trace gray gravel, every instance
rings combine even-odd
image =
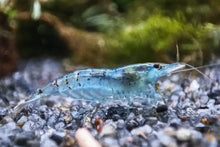
[[[125,101],[110,101],[100,103],[73,99],[60,96],[51,96],[35,103],[24,109],[20,113],[13,115],[13,108],[20,100],[26,100],[31,92],[35,89],[42,86],[56,78],[65,74],[61,62],[49,59],[45,60],[34,60],[22,63],[22,66],[15,73],[10,76],[0,79],[0,143],[2,147],[21,146],[40,146],[44,147],[71,146],[79,146],[75,140],[75,133],[78,128],[84,127],[88,128],[91,133],[102,145],[107,147],[114,146],[114,147],[123,146],[129,147],[150,146],[162,147],[163,146],[174,147],[183,146],[181,147],[194,146],[203,147],[207,146],[214,147],[220,146],[220,72],[219,67],[212,67],[204,69],[203,72],[210,76],[212,80],[211,82],[204,77],[189,72],[182,74],[181,73],[159,79],[160,88],[159,92],[163,95],[166,105],[162,102],[155,108],[149,104],[136,100],[130,103]],[[96,128],[95,121],[97,117],[104,122],[102,128],[98,133]],[[209,129],[215,136],[213,139],[206,135]]]

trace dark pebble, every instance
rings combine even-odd
[[[4,117],[4,115],[5,117],[7,113],[7,109],[5,108],[0,108],[0,122]]]
[[[181,86],[183,90],[187,87],[189,87],[191,82],[190,81],[189,79],[185,79],[181,82]]]
[[[164,112],[168,110],[168,106],[166,105],[161,105],[157,107],[156,110],[158,113]]]
[[[159,113],[158,112],[158,116],[157,117],[159,121],[164,122],[168,122],[169,115],[168,115],[167,111]]]
[[[213,92],[208,93],[208,96],[213,99],[215,99],[220,96],[220,90],[216,90]]]
[[[111,107],[107,110],[107,114],[106,115],[107,119],[113,119],[117,120],[121,118],[124,119],[126,119],[129,114],[129,109],[125,108],[127,107],[118,106],[116,107]]]
[[[53,102],[55,101],[50,101],[48,100],[44,103],[49,107],[53,107],[55,103]]]
[[[26,146],[28,145],[28,141],[31,140],[35,139],[36,137],[33,132],[23,132],[19,134],[16,134],[15,141],[14,140],[15,145]]]
[[[126,128],[129,130],[133,130],[131,129],[135,128],[139,126],[139,123],[135,120],[131,119],[133,120],[131,120],[126,123]]]
[[[58,145],[60,145],[62,142],[64,138],[65,137],[60,136],[56,134],[52,134],[50,137],[50,139],[54,140],[57,144]]]
[[[6,96],[7,95],[2,94],[1,90],[0,92],[0,98],[5,105],[8,106],[9,106],[9,101]]]

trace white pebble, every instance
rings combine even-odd
[[[116,123],[112,122],[114,121],[108,120],[110,121],[107,120],[105,125],[104,125],[100,134],[100,136],[109,135],[113,135],[114,136],[115,135],[117,126]]]
[[[178,130],[176,136],[177,134],[177,138],[182,141],[186,141],[190,139],[191,137],[191,133],[188,129],[182,128]]]
[[[150,134],[152,132],[152,128],[148,125],[144,125],[144,126],[137,128],[133,129],[131,132],[132,135],[137,135],[137,136],[143,133],[146,134]]]
[[[190,85],[190,89],[191,91],[195,91],[198,90],[199,86],[200,87],[199,83],[195,80],[193,80]]]

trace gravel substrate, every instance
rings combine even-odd
[[[13,107],[22,100],[26,100],[31,92],[65,73],[60,62],[48,59],[39,61],[35,60],[23,63],[19,70],[12,75],[0,80],[0,147],[21,146],[34,146],[51,147],[64,146],[68,147],[73,146],[84,146],[83,143],[86,143],[86,137],[82,138],[83,134],[90,134],[88,138],[96,142],[92,146],[119,147],[117,146],[136,147],[145,146],[162,147],[166,146],[171,147],[175,147],[179,146],[184,147],[190,146],[207,147],[205,146],[215,147],[220,146],[220,73],[219,66],[203,69],[204,73],[210,76],[212,81],[198,75],[194,75],[189,72],[176,74],[158,80],[160,89],[159,92],[164,95],[165,103],[161,101],[156,107],[137,99],[130,103],[118,100],[99,103],[95,101],[91,101],[76,100],[59,96],[51,96],[35,103],[20,112],[15,114]],[[78,128],[87,128],[89,132],[87,130]],[[85,142],[80,140],[85,138]]]

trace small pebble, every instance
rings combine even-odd
[[[58,117],[58,116],[54,114],[50,116],[47,122],[47,125],[52,126],[56,124]]]
[[[1,124],[6,124],[10,122],[13,122],[13,120],[10,116],[6,116],[2,118],[4,119],[1,120]]]
[[[118,143],[118,141],[113,138],[109,137],[104,137],[102,141],[102,145],[106,147],[120,147]]]
[[[75,119],[81,119],[82,117],[79,112],[75,111],[73,111],[72,113],[71,111],[72,118]]]
[[[7,137],[9,136],[3,133],[5,132],[0,132],[0,144],[4,147],[9,147],[13,146],[11,140]]]
[[[191,136],[194,141],[202,141],[200,140],[204,138],[201,137],[203,137],[201,133],[195,130],[191,130],[190,133],[191,131]]]
[[[142,137],[146,138],[147,135],[151,133],[152,133],[153,130],[152,129],[149,125],[147,125],[137,128],[133,129],[131,132],[132,135],[142,136]]]
[[[16,122],[10,122],[2,126],[0,126],[0,132],[5,133],[9,133],[16,129],[17,127],[15,123]]]
[[[25,132],[17,134],[16,133],[15,140],[15,144],[21,146],[28,146],[28,141],[33,140],[34,140],[35,136],[36,137],[33,132]]]
[[[176,133],[175,129],[171,127],[168,127],[164,129],[164,133],[168,135],[169,136],[175,136],[176,134]]]
[[[199,100],[201,105],[203,106],[206,105],[209,100],[209,97],[207,95],[203,95],[199,98],[201,99]]]
[[[58,145],[60,145],[62,142],[65,136],[65,133],[55,132],[50,136],[50,139],[54,140],[57,144]]]
[[[28,121],[23,125],[22,129],[25,131],[32,131],[33,130],[34,122],[32,121]]]
[[[178,95],[172,95],[171,98],[173,106],[174,107],[176,107],[178,103],[179,97]]]
[[[27,121],[27,117],[26,116],[22,116],[17,122],[18,123],[26,122]]]
[[[128,130],[132,130],[134,128],[138,127],[138,125],[139,125],[137,121],[132,119],[133,120],[131,120],[126,123],[126,127]]]
[[[190,130],[183,128],[181,128],[177,130],[176,135],[178,140],[182,141],[186,141],[190,139],[191,138],[191,134]]]
[[[115,135],[117,126],[116,123],[111,120],[107,120],[102,128],[102,131],[100,133],[101,138],[103,136],[114,136]]]
[[[55,141],[49,138],[46,139],[42,142],[40,146],[43,147],[58,147],[58,146]]]
[[[69,123],[72,121],[72,116],[70,115],[66,115],[65,117],[64,115],[64,119],[67,125]]]
[[[129,114],[129,110],[125,107],[119,106],[115,107],[110,107],[107,112],[107,118],[110,119],[117,120],[121,118],[126,119],[127,118]]]
[[[117,128],[120,129],[124,128],[125,126],[125,121],[123,119],[119,119],[117,122]]]
[[[65,123],[64,122],[60,122],[55,125],[55,129],[59,131],[64,129],[65,125]]]
[[[198,90],[199,86],[200,87],[199,83],[195,80],[194,79],[191,83],[189,89],[190,87],[190,91],[194,91]]]
[[[157,136],[161,144],[165,146],[172,146],[177,147],[175,139],[171,137],[166,135],[163,131],[159,131],[157,134]]]

